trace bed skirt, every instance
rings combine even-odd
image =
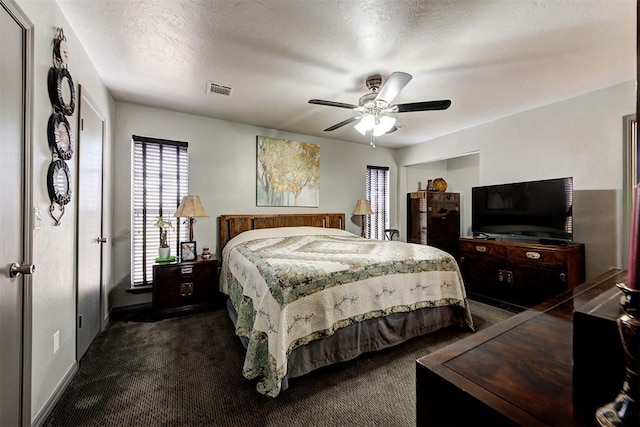
[[[385,317],[370,319],[338,329],[334,334],[293,350],[288,358],[288,371],[281,384],[283,390],[288,389],[288,379],[301,376],[319,368],[341,362],[352,360],[365,353],[379,350],[399,344],[409,339],[430,333],[445,327],[464,324],[464,309],[454,306],[442,306],[418,309],[412,312],[394,313]],[[227,297],[227,311],[235,327],[237,319],[237,313]],[[244,347],[248,347],[248,339],[244,337],[239,337]]]

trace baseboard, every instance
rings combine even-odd
[[[151,318],[152,302],[143,303],[125,306],[113,307],[109,315],[110,321],[123,320],[147,320]]]
[[[100,332],[102,332],[106,330],[109,326],[111,322],[110,317],[110,312],[109,311],[104,317],[102,321],[102,326]]]
[[[479,302],[497,307],[511,312],[517,314],[523,311],[527,310],[527,308],[519,305],[499,300],[479,294],[473,292],[467,291],[468,298]]]
[[[32,421],[32,426],[39,427],[43,424],[67,388],[79,369],[78,361],[74,361],[71,367],[60,382],[56,389],[47,402]]]

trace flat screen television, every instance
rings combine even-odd
[[[573,241],[573,181],[572,177],[493,185],[472,187],[472,231],[474,236],[517,240],[536,241],[552,240]]]

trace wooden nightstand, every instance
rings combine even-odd
[[[217,259],[178,263],[158,264],[153,266],[152,309],[154,320],[170,316],[190,313],[214,307],[216,303],[218,292],[218,263]]]

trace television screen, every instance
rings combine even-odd
[[[472,189],[472,231],[475,236],[493,237],[494,236],[519,238],[525,240],[555,239],[569,241],[573,240],[573,219],[572,215],[573,195],[573,181],[571,177],[553,179],[474,187]]]

